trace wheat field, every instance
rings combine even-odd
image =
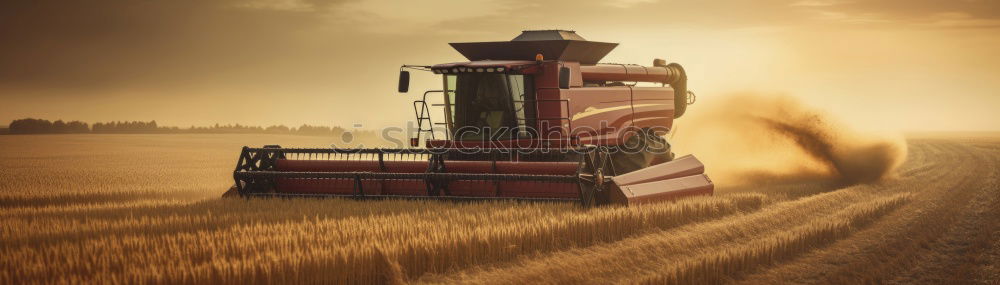
[[[597,284],[836,283],[996,283],[1000,276],[1000,139],[988,137],[916,137],[909,139],[909,158],[893,177],[882,182],[851,185],[814,177],[749,185],[720,185],[715,196],[686,199],[673,203],[583,210],[572,204],[503,202],[463,203],[420,201],[358,201],[335,199],[219,199],[230,184],[239,148],[244,145],[322,146],[330,143],[319,137],[247,135],[41,135],[0,137],[0,284],[158,283],[191,284],[357,283]]]

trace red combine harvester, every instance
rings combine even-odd
[[[657,59],[651,67],[634,65],[597,63],[618,44],[587,41],[571,30],[526,31],[511,41],[452,43],[453,47],[471,61],[424,66],[402,66],[398,91],[406,93],[409,85],[409,69],[430,71],[443,77],[443,89],[424,92],[423,99],[413,102],[419,130],[410,143],[413,148],[389,149],[282,148],[278,146],[244,147],[234,173],[235,185],[232,190],[243,196],[335,196],[363,198],[499,199],[576,201],[587,207],[606,204],[631,204],[670,200],[686,196],[713,194],[714,185],[704,173],[704,165],[691,155],[675,159],[664,136],[671,130],[675,118],[681,117],[695,96],[687,90],[685,71],[680,65]],[[432,109],[442,109],[439,121],[432,122]],[[441,96],[442,104],[430,104],[427,96]],[[418,148],[422,135],[426,147]],[[434,128],[443,124],[443,132]]]

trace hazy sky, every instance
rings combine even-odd
[[[910,130],[1000,130],[1000,0],[724,0],[720,1],[624,0],[595,2],[571,1],[463,1],[173,0],[90,0],[86,1],[10,0],[0,2],[0,125],[21,117],[93,121],[124,120],[156,120],[163,125],[206,125],[215,123],[352,125],[359,122],[368,127],[400,125],[412,119],[411,102],[421,92],[399,95],[394,89],[399,64],[432,64],[464,60],[447,42],[509,40],[525,29],[571,29],[590,40],[622,43],[604,61],[649,65],[656,56],[683,64],[691,75],[689,86],[704,100],[716,100],[737,91],[793,95],[856,126]],[[438,87],[441,81],[429,73],[415,73],[413,91]]]

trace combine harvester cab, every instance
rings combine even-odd
[[[335,196],[355,198],[389,198],[475,200],[506,199],[555,201],[576,201],[587,207],[608,204],[633,204],[673,200],[681,197],[713,194],[714,185],[704,174],[704,165],[691,155],[675,159],[664,136],[672,129],[674,120],[682,115],[695,98],[687,89],[684,69],[678,64],[655,60],[652,66],[597,63],[618,44],[588,41],[571,31],[550,30],[546,31],[526,31],[512,41],[496,42],[452,43],[453,47],[471,61],[424,66],[402,66],[398,91],[408,92],[409,69],[430,71],[443,77],[443,89],[428,91],[413,104],[419,130],[408,149],[383,149],[283,148],[279,146],[244,147],[234,172],[234,192],[242,196]],[[638,87],[636,82],[656,83],[660,86]],[[445,131],[435,130],[434,125],[445,125]]]

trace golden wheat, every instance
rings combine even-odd
[[[77,157],[48,162],[38,158],[4,160],[8,167],[26,163],[34,167],[1,173],[13,182],[4,186],[2,199],[5,211],[0,214],[3,257],[1,281],[72,282],[183,282],[206,283],[287,282],[336,282],[369,283],[393,278],[402,280],[474,265],[495,263],[526,255],[619,240],[630,236],[757,209],[765,203],[764,195],[745,194],[687,200],[682,202],[627,208],[603,208],[585,212],[570,204],[530,204],[511,202],[462,204],[412,201],[358,202],[334,199],[314,200],[255,199],[251,200],[196,199],[186,187],[200,188],[223,184],[201,176],[201,172],[224,173],[221,164],[175,170],[184,157],[174,157],[175,162],[143,168],[144,164],[162,155],[156,152],[115,154],[110,150],[92,150],[95,157],[76,152]],[[44,156],[54,149],[44,149],[35,155]],[[52,268],[59,268],[61,274],[51,274]],[[181,179],[182,185],[167,185]],[[218,194],[224,186],[209,193]],[[50,186],[60,190],[46,192]],[[165,152],[177,152],[164,146]]]
[[[825,220],[846,207],[878,197],[867,186],[848,189],[816,195],[794,201],[774,204],[755,212],[743,214],[725,219],[715,220],[626,239],[615,243],[554,253],[550,255],[529,259],[507,266],[464,272],[450,276],[426,276],[424,281],[435,283],[478,282],[482,280],[511,284],[543,282],[550,280],[559,280],[566,283],[585,283],[590,282],[607,283],[635,277],[620,274],[624,272],[647,271],[658,272],[680,260],[694,258],[706,252],[714,252],[729,246],[749,243],[759,236],[801,226],[814,220]],[[587,268],[585,275],[572,268]],[[594,276],[608,276],[606,280]]]
[[[638,283],[651,284],[717,284],[725,281],[725,277],[761,266],[788,259],[814,248],[828,244],[847,235],[872,222],[879,217],[909,201],[910,194],[901,194],[887,198],[882,198],[853,205],[828,218],[817,220],[795,228],[755,239],[751,242],[735,244],[717,251],[708,252],[692,258],[679,261],[679,264],[648,276],[642,277]]]
[[[500,202],[480,203],[451,203],[420,201],[358,201],[335,199],[218,199],[230,182],[228,177],[239,145],[246,142],[317,145],[317,138],[236,136],[162,136],[46,136],[0,137],[0,244],[0,283],[182,283],[215,284],[278,283],[390,283],[413,282],[442,283],[718,283],[807,254],[856,234],[912,199],[931,200],[945,191],[916,192],[920,179],[905,180],[904,188],[875,184],[839,188],[834,184],[794,186],[720,191],[721,195],[634,207],[608,207],[585,211],[572,204]],[[938,167],[918,165],[903,168],[903,177],[948,178]]]

